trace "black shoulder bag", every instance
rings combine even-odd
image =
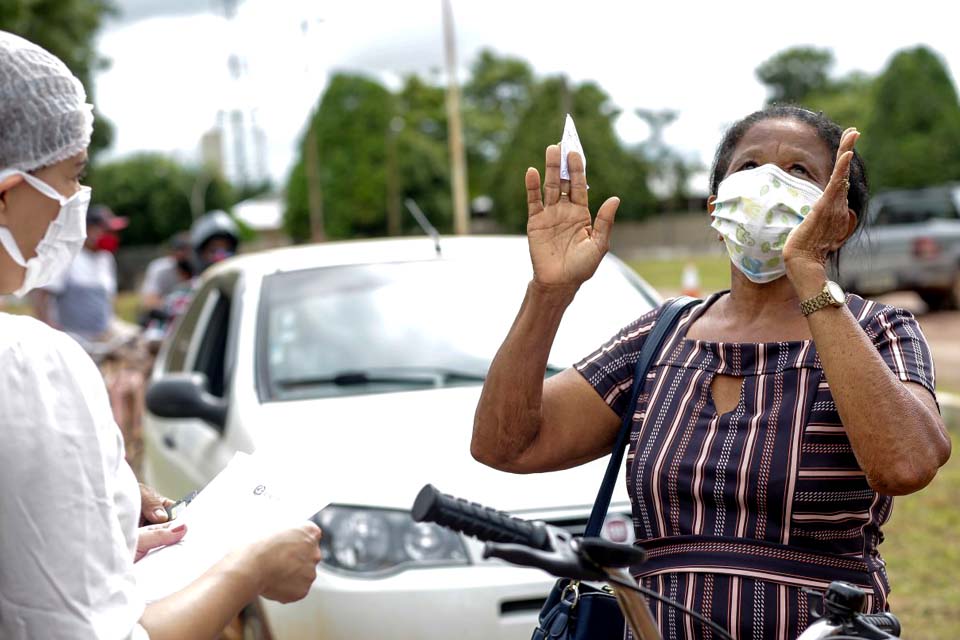
[[[531,640],[622,640],[624,631],[624,617],[612,592],[567,579],[560,579],[555,584],[540,613],[538,626]],[[638,397],[654,359],[682,313],[701,301],[688,297],[680,297],[668,303],[661,312],[652,331],[646,338],[637,360],[629,404],[624,411],[623,420],[600,489],[584,532],[584,537],[595,537],[600,535],[632,428],[632,421]]]

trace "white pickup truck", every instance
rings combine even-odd
[[[868,212],[867,226],[862,234],[850,242],[841,252],[838,280],[847,290],[864,295],[877,295],[897,290],[916,291],[931,310],[960,309],[960,183],[912,190],[888,191],[873,197]]]

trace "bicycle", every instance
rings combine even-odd
[[[646,555],[641,547],[614,543],[603,539],[575,537],[565,530],[540,522],[527,521],[441,492],[429,484],[421,489],[410,512],[415,521],[434,523],[485,542],[483,557],[500,559],[516,565],[541,569],[557,577],[577,581],[606,582],[610,587],[636,640],[663,640],[644,596],[655,599],[688,615],[708,626],[721,638],[732,640],[730,634],[717,624],[682,604],[637,584],[627,569],[645,561]],[[810,610],[815,620],[797,640],[819,640],[825,638],[836,640],[898,640],[901,624],[892,613],[868,614],[861,613],[866,594],[854,585],[838,581],[830,584],[825,594],[807,589],[808,594],[823,595],[823,611]]]

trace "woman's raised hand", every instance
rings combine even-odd
[[[578,153],[570,153],[568,157],[569,181],[560,179],[561,150],[557,144],[546,148],[546,168],[542,197],[540,176],[536,169],[530,167],[525,174],[528,208],[527,234],[535,281],[544,285],[577,287],[592,276],[609,247],[609,238],[620,199],[612,196],[600,207],[594,221],[588,208],[587,187],[583,163]]]
[[[825,267],[829,254],[839,250],[854,231],[857,220],[856,215],[849,207],[848,198],[850,167],[854,155],[853,148],[861,134],[854,128],[848,128],[842,134],[837,153],[833,171],[823,194],[801,224],[790,233],[784,246],[783,255],[789,273]]]

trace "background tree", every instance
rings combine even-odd
[[[86,90],[89,102],[96,105],[92,77],[95,72],[106,68],[108,61],[97,53],[95,39],[105,18],[117,12],[112,0],[0,0],[0,29],[17,34],[43,47],[61,59],[82,82]],[[91,158],[111,144],[113,137],[113,125],[97,111],[90,151]]]
[[[865,136],[869,134],[869,126],[875,102],[876,79],[865,73],[855,71],[842,78],[830,82],[828,86],[812,92],[802,98],[800,104],[814,111],[821,111],[844,128],[851,126],[857,127]]]
[[[93,189],[94,203],[106,203],[116,214],[129,217],[129,227],[123,231],[123,243],[131,245],[161,243],[177,232],[188,229],[193,221],[190,199],[198,180],[207,180],[198,169],[185,167],[166,155],[146,153],[99,165],[87,181]],[[214,176],[205,187],[205,210],[230,208],[235,199],[232,188],[222,177]]]
[[[482,50],[471,67],[470,77],[463,87],[463,122],[471,192],[475,195],[488,193],[492,187],[491,182],[493,168],[513,136],[515,128],[528,105],[536,85],[534,75],[529,63],[521,59],[507,56],[499,56],[490,50]]]
[[[860,148],[865,158],[874,189],[919,187],[960,179],[960,106],[956,90],[943,61],[931,50],[922,46],[897,53],[877,81],[875,92],[875,104],[868,127],[869,135],[864,135]]]
[[[445,90],[440,86],[429,84],[417,76],[409,76],[394,100],[394,114],[391,125],[391,134],[395,136],[394,191],[392,195],[395,201],[389,204],[399,212],[400,230],[418,231],[419,227],[402,203],[407,197],[415,200],[432,224],[442,232],[451,232],[453,224],[447,139],[447,115],[445,107]]]
[[[452,230],[452,215],[444,87],[417,75],[406,77],[400,89],[393,94],[371,78],[343,73],[332,77],[304,137],[300,160],[293,166],[287,186],[286,229],[297,241],[311,238],[306,169],[306,144],[317,144],[325,234],[332,239],[419,231],[402,204],[406,198],[413,198],[441,233]],[[626,149],[615,134],[613,125],[619,113],[602,90],[592,82],[571,87],[561,78],[537,80],[525,61],[482,51],[464,88],[464,113],[471,196],[489,195],[495,203],[495,214],[508,229],[520,231],[525,225],[523,174],[528,165],[542,166],[544,146],[560,138],[566,112],[573,113],[587,153],[590,196],[597,203],[613,193],[622,197],[621,215],[634,218],[652,209],[652,198],[646,184],[647,164],[639,155]]]
[[[768,104],[777,103],[802,104],[804,99],[812,93],[823,91],[829,87],[829,73],[834,61],[833,55],[830,50],[811,47],[793,47],[780,52],[760,65],[756,71],[757,78],[768,88]]]
[[[560,139],[567,111],[574,117],[587,160],[587,176],[591,206],[595,208],[607,198],[617,194],[621,199],[618,219],[640,218],[653,209],[653,198],[647,186],[647,165],[639,156],[627,150],[616,135],[613,125],[619,112],[611,103],[607,94],[597,85],[590,82],[571,87],[565,78],[553,77],[540,82],[505,147],[509,152],[503,153],[493,168],[490,190],[494,203],[494,215],[507,229],[518,232],[525,229],[527,215],[525,203],[524,174],[527,167],[534,166],[543,174],[544,150],[547,145]]]
[[[302,145],[317,144],[319,160],[319,178],[323,200],[324,228],[329,238],[381,235],[386,231],[387,186],[386,182],[387,138],[393,113],[393,95],[379,83],[364,76],[340,73],[333,76],[308,127]],[[293,169],[287,190],[286,229],[297,240],[309,238],[309,213],[303,152]]]

